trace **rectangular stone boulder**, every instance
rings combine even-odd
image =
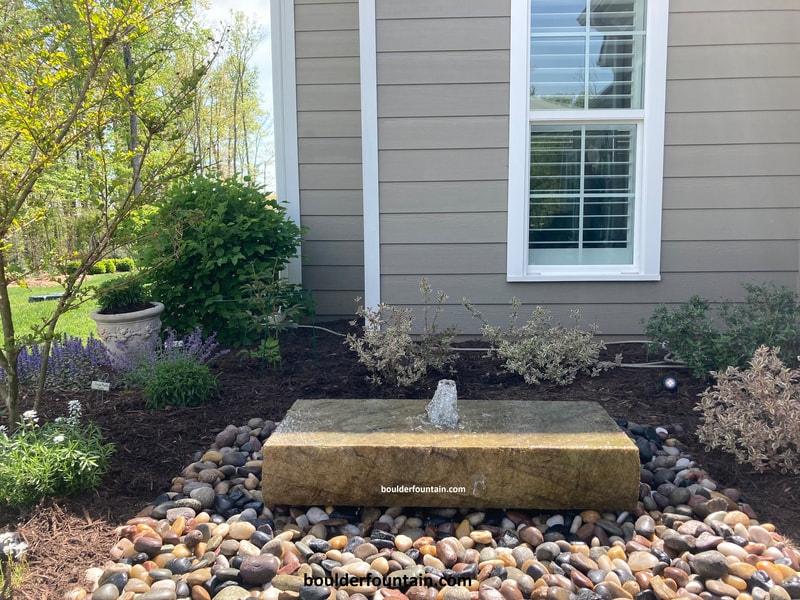
[[[263,446],[263,494],[265,504],[411,506],[553,509],[633,509],[637,504],[640,466],[637,448],[596,402],[559,402],[458,400],[459,424],[455,429],[440,429],[428,423],[424,412],[429,400],[345,399],[298,400]]]

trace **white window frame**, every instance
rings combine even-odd
[[[509,139],[508,229],[507,248],[507,281],[660,281],[660,262],[667,45],[669,0],[647,0],[645,51],[644,106],[643,110],[592,110],[590,115],[582,111],[568,110],[536,111],[536,120],[531,122],[530,101],[530,0],[511,0]],[[633,123],[637,124],[636,169],[633,234],[633,265],[528,265],[528,254],[530,146],[530,128],[531,124],[596,124]]]

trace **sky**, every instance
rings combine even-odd
[[[206,23],[215,29],[219,29],[221,21],[230,21],[230,14],[232,10],[242,12],[253,18],[265,28],[265,37],[253,57],[253,64],[258,67],[261,83],[260,87],[263,105],[272,115],[272,81],[271,58],[271,40],[269,36],[270,24],[270,0],[208,0],[210,8],[206,13]]]

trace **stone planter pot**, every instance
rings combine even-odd
[[[117,314],[100,314],[99,309],[92,311],[90,317],[95,321],[98,335],[112,356],[119,356],[126,352],[139,350],[156,344],[161,328],[160,314],[164,311],[164,304],[159,302],[152,302],[152,307],[144,310]]]

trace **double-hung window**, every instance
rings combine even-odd
[[[509,162],[508,281],[657,280],[659,276],[668,0],[512,0]]]

